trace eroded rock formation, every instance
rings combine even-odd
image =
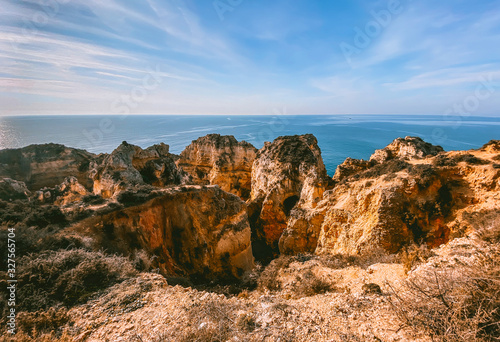
[[[76,177],[67,177],[62,183],[53,188],[43,188],[35,192],[34,199],[40,203],[46,204],[65,205],[69,204],[69,203],[81,201],[83,197],[89,195],[90,193],[84,186],[79,183]]]
[[[88,188],[92,188],[92,182],[89,178],[88,173],[90,162],[94,159],[95,155],[83,150],[75,149],[56,144],[45,144],[43,145],[33,145],[18,149],[8,149],[0,151],[0,178],[11,178],[25,183],[29,190],[34,191],[38,190],[44,187],[53,187],[63,182],[65,178],[71,176],[76,177],[81,184]]]
[[[183,184],[187,179],[186,174],[175,165],[176,156],[169,153],[169,146],[164,144],[155,145],[144,149],[124,142],[110,154],[104,154],[99,156],[90,166],[90,175],[93,180],[93,190],[94,194],[100,195],[105,198],[109,198],[130,187],[147,184],[160,187]]]
[[[116,252],[126,253],[143,248],[156,257],[156,265],[166,274],[179,274],[197,278],[223,276],[237,277],[251,267],[252,251],[260,261],[268,261],[280,252],[285,254],[314,253],[368,254],[374,252],[394,253],[413,243],[437,247],[455,237],[466,235],[479,225],[500,216],[500,141],[491,141],[478,150],[445,152],[441,148],[412,137],[397,139],[385,148],[376,151],[368,161],[348,159],[338,167],[332,180],[327,175],[315,137],[311,135],[280,137],[257,152],[250,144],[218,135],[209,135],[195,141],[183,151],[180,157],[170,154],[168,145],[160,144],[144,149],[124,142],[113,153],[96,156],[86,152],[52,144],[0,151],[0,200],[27,199],[32,193],[37,204],[64,205],[64,210],[80,220],[91,215],[86,227],[96,227],[93,233],[107,249],[116,247]],[[180,186],[191,183],[219,185]],[[246,204],[228,191],[245,199],[249,196]]]
[[[257,149],[252,145],[244,141],[239,142],[232,136],[222,136],[218,134],[211,134],[193,141],[181,154],[179,159],[176,164],[189,174],[193,183],[201,185],[216,184],[220,186],[222,190],[235,194],[244,199],[248,199],[251,189],[251,171],[253,162],[256,156]]]
[[[136,249],[143,249],[153,256],[154,267],[159,268],[164,275],[186,276],[196,280],[238,278],[253,268],[253,259],[251,247],[251,233],[245,203],[238,197],[223,191],[217,186],[184,186],[166,189],[155,190],[149,194],[144,203],[138,201],[126,208],[118,208],[97,218],[94,217],[81,223],[78,229],[83,230],[93,238],[97,246],[103,246],[109,250],[129,254]]]
[[[292,210],[314,208],[321,199],[329,181],[327,174],[316,139],[313,135],[280,137],[267,144],[258,153],[252,169],[252,185],[251,198],[249,202],[249,212],[254,235],[254,250],[258,253],[276,253],[280,237],[287,226],[287,222]]]
[[[444,151],[442,147],[433,145],[424,141],[418,137],[410,137],[408,136],[404,138],[396,138],[393,142],[383,149],[378,150],[371,156],[370,161],[377,163],[382,163],[392,159],[408,160],[417,159],[421,159],[430,156],[434,156]]]
[[[436,247],[472,230],[482,216],[499,215],[500,199],[498,193],[500,189],[499,152],[495,141],[489,143],[479,150],[463,152],[458,151],[444,153],[440,147],[425,143],[419,138],[408,137],[404,139],[397,139],[386,148],[375,152],[369,161],[347,159],[338,169],[335,176],[336,186],[325,194],[321,202],[314,209],[293,211],[284,235],[295,237],[289,245],[283,245],[282,251],[291,254],[305,252],[353,254],[367,254],[382,250],[388,253],[398,252],[405,245],[416,243]]]

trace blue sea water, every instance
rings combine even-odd
[[[384,147],[397,137],[418,136],[431,143],[443,146],[447,150],[461,150],[478,148],[492,139],[500,139],[500,117],[450,117],[422,115],[356,115],[288,116],[284,115],[268,116],[189,116],[185,115],[153,116],[90,116],[32,116],[0,117],[0,149],[23,147],[31,144],[58,143],[96,153],[110,152],[125,140],[130,143],[145,147],[162,142],[168,144],[172,153],[179,153],[196,138],[211,133],[218,133],[224,135],[233,135],[239,140],[246,140],[258,148],[262,147],[265,141],[271,141],[279,136],[312,133],[317,137],[328,172],[331,176],[335,172],[336,166],[344,161],[346,157],[367,159],[376,149]]]

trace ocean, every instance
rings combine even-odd
[[[367,159],[376,149],[383,148],[396,138],[408,136],[418,136],[428,142],[442,146],[446,150],[464,150],[480,147],[492,139],[500,139],[500,117],[405,115],[315,115],[292,116],[288,115],[258,116],[170,115],[160,116],[154,115],[106,116],[20,116],[0,117],[0,149],[24,147],[31,144],[58,143],[96,153],[109,153],[123,141],[143,147],[147,147],[161,142],[168,144],[172,153],[179,154],[186,146],[199,137],[212,133],[235,136],[239,140],[244,140],[253,144],[256,148],[261,148],[265,141],[271,141],[279,136],[312,133],[317,137],[324,161],[329,174],[333,175],[337,166],[348,157],[359,159]]]

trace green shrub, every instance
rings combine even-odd
[[[17,295],[19,299],[18,311],[34,312],[40,310],[47,310],[54,306],[63,305],[69,307],[75,304],[84,302],[95,293],[123,280],[128,278],[136,273],[129,261],[123,257],[107,256],[99,252],[91,252],[79,249],[75,250],[48,251],[38,254],[34,254],[20,258],[17,264],[18,291]]]
[[[50,205],[46,206],[40,206],[33,209],[25,221],[26,224],[30,226],[35,226],[43,228],[51,224],[63,226],[63,225],[67,224],[67,220],[65,216],[62,212],[59,207]]]
[[[37,253],[48,250],[73,249],[81,248],[83,245],[81,238],[74,236],[67,236],[60,233],[62,227],[55,225],[49,225],[43,228],[35,227],[29,227],[21,224],[16,226],[15,230],[16,238],[16,257],[18,258],[33,253]],[[7,241],[8,231],[7,226],[3,227],[0,227],[0,251],[7,251]],[[6,264],[7,260],[4,258],[0,258],[0,271],[6,271]]]

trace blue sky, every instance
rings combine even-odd
[[[462,111],[466,115],[500,115],[500,0],[463,1],[397,0],[375,1],[321,0],[142,0],[0,0],[0,115],[43,114],[271,114],[279,108],[290,114],[437,114]]]

